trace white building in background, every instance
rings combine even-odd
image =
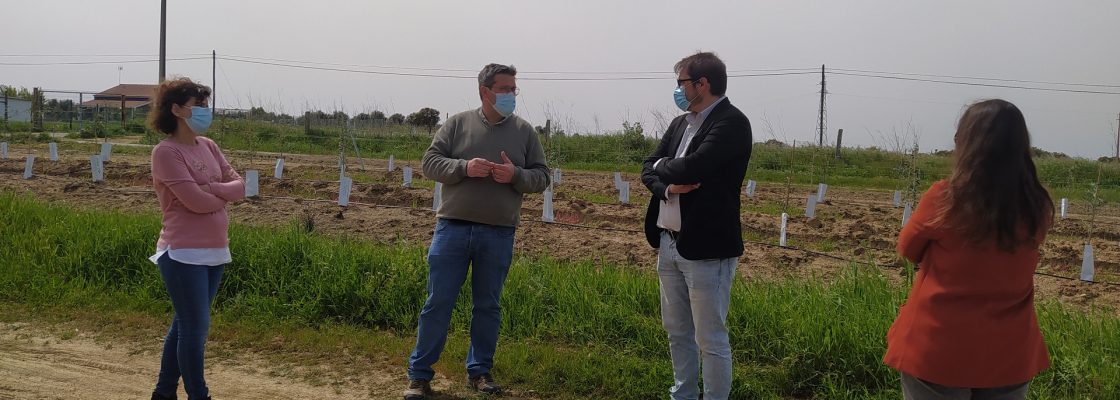
[[[0,120],[4,119],[4,115],[7,115],[8,121],[15,122],[31,122],[31,108],[32,102],[28,100],[17,99],[13,98],[6,98],[0,95]]]

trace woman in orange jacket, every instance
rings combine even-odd
[[[904,257],[920,265],[910,295],[888,333],[885,363],[901,372],[904,397],[909,400],[934,399],[1025,399],[1029,381],[1050,365],[1034,306],[1034,273],[1040,259],[1039,250],[1053,218],[1053,201],[1038,179],[1030,151],[1030,140],[1024,117],[1015,105],[999,99],[976,102],[962,114],[955,136],[955,166],[949,179],[935,183],[923,196],[915,212],[900,234],[897,250]]]

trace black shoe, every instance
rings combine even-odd
[[[494,380],[489,373],[485,373],[473,377],[469,377],[468,381],[469,387],[478,392],[493,395],[500,394],[501,388],[495,384]]]
[[[172,394],[170,397],[162,396],[155,392],[153,392],[151,398],[151,400],[177,400],[176,394]]]
[[[404,393],[404,400],[426,400],[433,394],[428,380],[410,380],[408,389]]]

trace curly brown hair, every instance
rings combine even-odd
[[[155,90],[153,107],[147,118],[148,125],[155,130],[170,135],[174,133],[178,125],[178,118],[171,111],[173,105],[183,105],[193,98],[199,101],[209,98],[211,94],[211,89],[204,85],[196,83],[185,77],[163,81]]]

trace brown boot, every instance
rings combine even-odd
[[[404,400],[428,400],[432,393],[429,381],[425,380],[410,380],[408,389],[404,393]]]
[[[501,388],[496,385],[492,377],[489,373],[485,373],[473,377],[469,377],[468,381],[469,387],[480,393],[493,395],[500,394]]]

